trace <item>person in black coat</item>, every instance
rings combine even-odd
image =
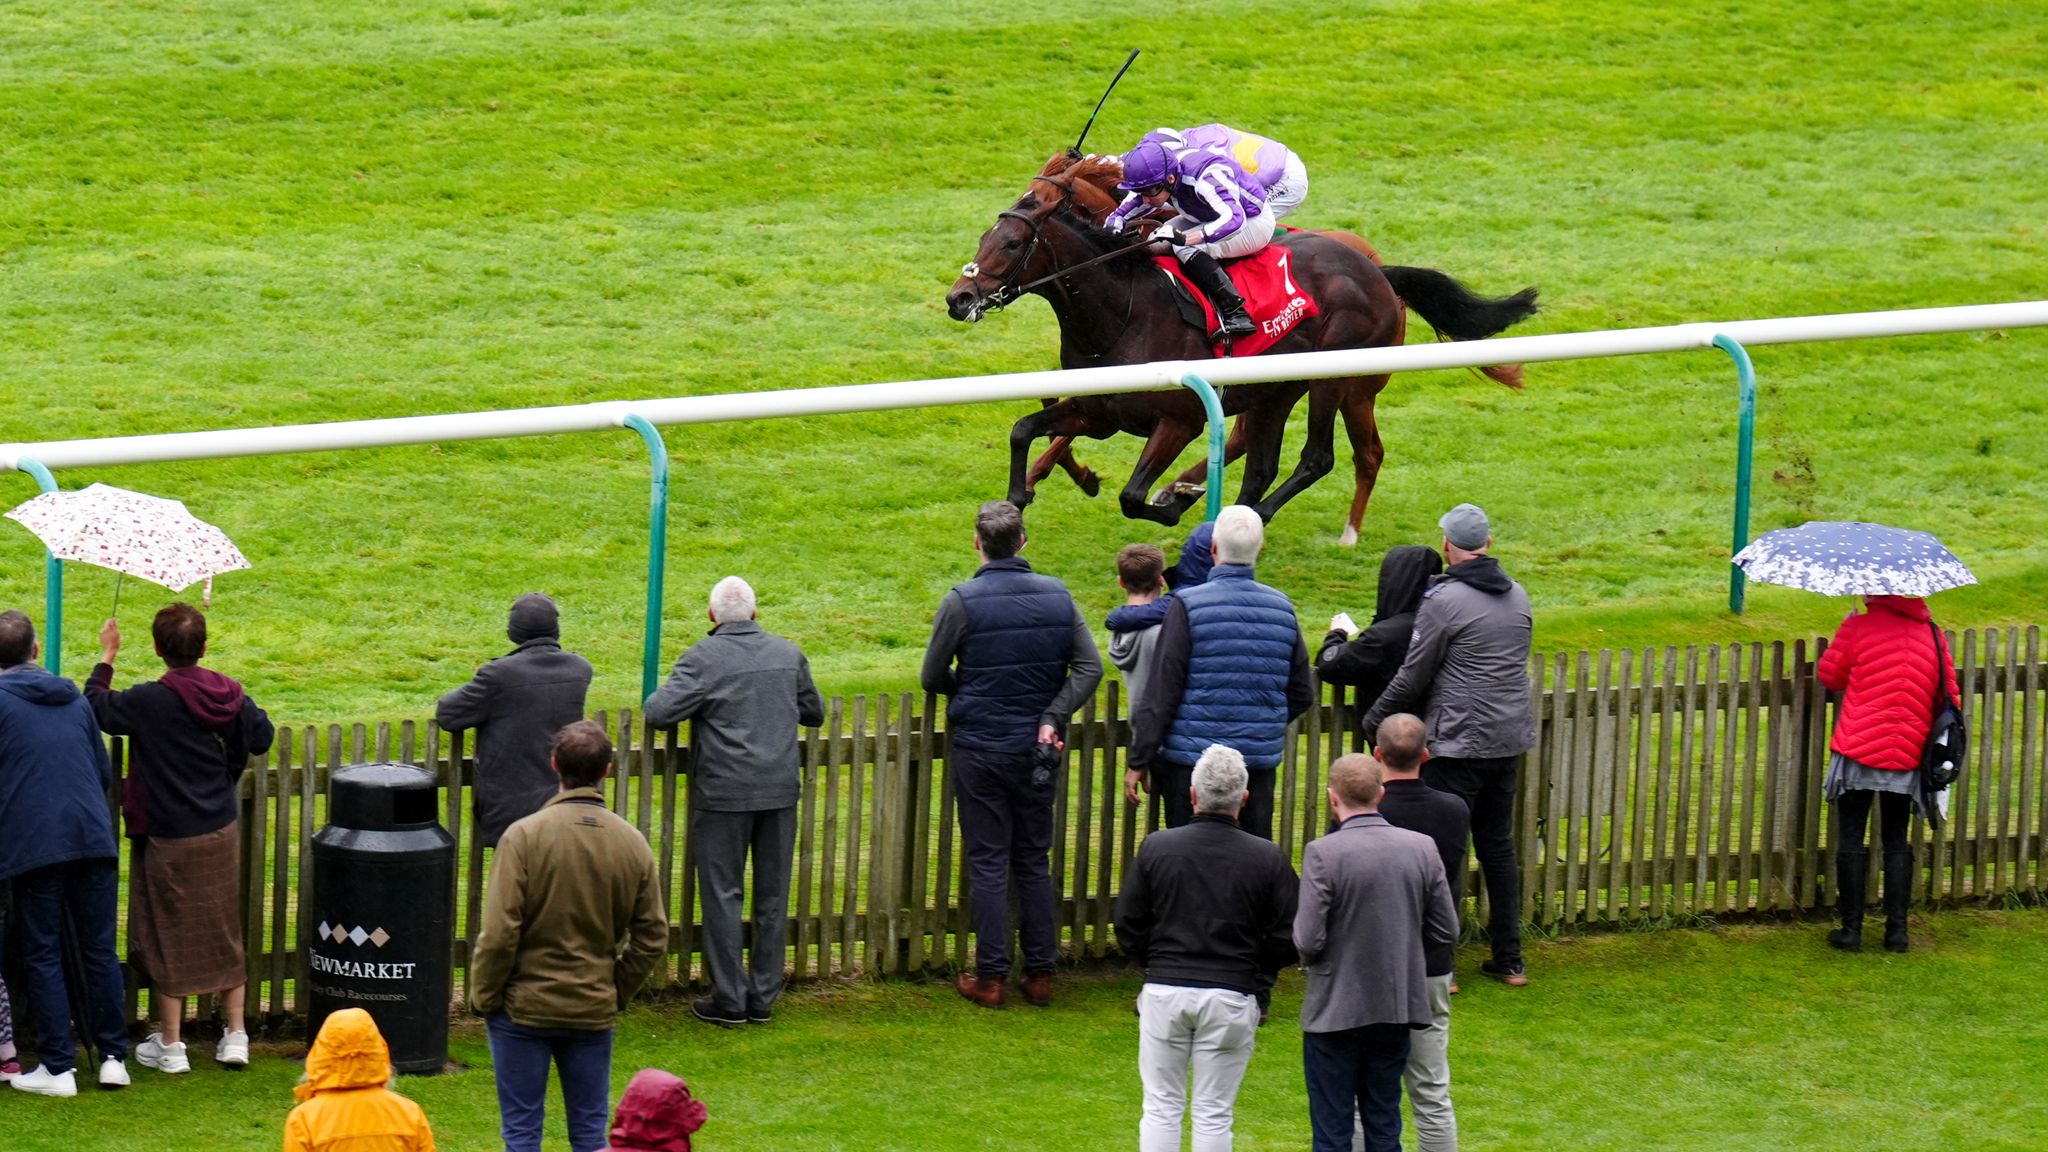
[[[1139,1149],[1179,1149],[1183,1114],[1192,1111],[1196,1149],[1229,1146],[1236,1095],[1251,1056],[1261,1015],[1260,994],[1269,989],[1277,972],[1298,959],[1291,934],[1299,883],[1280,848],[1238,827],[1237,817],[1248,797],[1249,776],[1242,755],[1225,745],[1210,745],[1192,770],[1190,823],[1144,837],[1116,902],[1115,923],[1122,951],[1144,969],[1146,981],[1139,996],[1141,1078],[1145,1089]]]
[[[493,847],[511,823],[537,812],[556,793],[558,780],[549,762],[554,736],[566,725],[582,720],[593,669],[586,659],[562,648],[557,604],[545,594],[529,593],[517,598],[509,614],[507,634],[516,649],[483,665],[469,682],[447,693],[439,700],[435,718],[444,731],[476,730],[474,799],[476,830],[485,847]]]
[[[1374,615],[1369,625],[1353,638],[1348,627],[1348,615],[1336,617],[1316,656],[1315,667],[1321,678],[1327,682],[1355,687],[1359,716],[1363,716],[1393,679],[1406,657],[1417,609],[1431,577],[1443,572],[1443,559],[1433,548],[1406,544],[1389,550],[1381,563]]]

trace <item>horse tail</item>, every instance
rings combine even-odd
[[[1531,287],[1501,298],[1480,297],[1453,278],[1435,269],[1388,265],[1380,269],[1398,296],[1443,338],[1458,341],[1489,338],[1537,313],[1537,289]],[[1483,374],[1509,387],[1521,388],[1523,373],[1520,365],[1502,365],[1482,369]]]

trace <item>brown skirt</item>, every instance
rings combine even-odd
[[[130,962],[158,994],[177,997],[220,993],[246,983],[242,926],[239,922],[239,824],[231,823],[218,831],[194,837],[171,839],[148,837],[138,843],[139,852],[131,873],[131,899],[128,932]]]

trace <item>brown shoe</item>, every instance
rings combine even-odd
[[[962,997],[985,1008],[1000,1008],[1004,1005],[1006,994],[1003,981],[999,979],[984,979],[971,972],[963,972],[956,978],[955,988]]]
[[[1021,983],[1021,989],[1027,1001],[1034,1006],[1042,1008],[1049,1007],[1052,1001],[1052,974],[1028,975]]]

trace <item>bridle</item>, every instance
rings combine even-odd
[[[1019,220],[1031,229],[1022,255],[1011,263],[1010,271],[992,291],[979,294],[974,306],[976,317],[1002,311],[1008,305],[1039,286],[1146,246],[1150,241],[1143,241],[1113,250],[1023,284],[1016,283],[1034,257],[1041,242],[1046,221],[1074,204],[1075,190],[1072,183],[1041,175],[1032,177],[1034,182],[1045,182],[1060,190],[1061,196],[1056,202],[1036,214],[1014,209],[1001,210],[997,217]],[[973,281],[982,273],[978,262],[971,262],[962,268],[961,275]]]

